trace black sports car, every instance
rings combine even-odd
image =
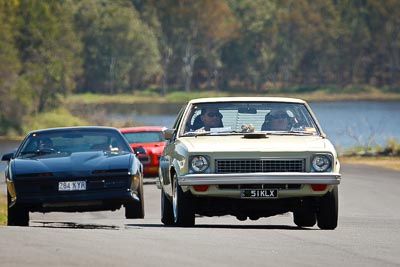
[[[143,167],[136,155],[145,151],[133,151],[124,137],[116,128],[92,126],[88,127],[67,127],[38,130],[28,133],[21,143],[16,152],[3,155],[2,160],[8,162],[5,172],[7,187],[8,211],[8,225],[29,226],[29,212],[50,212],[54,211],[69,212],[77,212],[107,210],[117,210],[123,205],[125,209],[125,218],[144,218],[143,175]]]

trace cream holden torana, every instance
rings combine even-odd
[[[294,223],[300,227],[311,227],[317,224],[320,229],[336,229],[338,221],[338,186],[341,179],[340,166],[335,149],[324,133],[307,103],[301,99],[266,97],[226,97],[195,99],[190,101],[182,108],[177,117],[172,129],[167,129],[164,133],[167,143],[160,160],[158,185],[161,190],[161,220],[165,225],[190,226],[195,225],[195,216],[213,216],[232,215],[243,221],[248,218],[254,220],[289,212],[293,213]]]

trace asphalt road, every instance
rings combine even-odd
[[[342,169],[342,182],[339,188],[339,224],[337,229],[332,231],[324,231],[317,228],[300,229],[294,226],[292,215],[288,214],[252,221],[241,222],[230,216],[196,218],[196,228],[182,228],[164,227],[160,222],[160,193],[154,184],[146,184],[144,189],[146,216],[141,220],[125,220],[122,209],[116,212],[76,213],[50,213],[46,214],[32,213],[30,227],[0,227],[0,266],[97,266],[269,266],[400,266],[400,172],[392,171],[374,167],[343,164]],[[4,182],[0,186],[4,191]]]

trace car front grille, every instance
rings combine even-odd
[[[305,159],[219,159],[215,161],[216,173],[250,173],[273,172],[305,172]]]
[[[54,194],[52,193],[62,194],[58,191],[58,185],[60,181],[75,181],[79,180],[86,181],[86,188],[85,192],[98,192],[106,190],[121,189],[127,188],[128,190],[131,176],[127,176],[111,177],[106,176],[96,177],[81,177],[77,178],[61,179],[54,177],[47,179],[24,179],[24,181],[18,180],[14,181],[16,187],[19,193],[26,194]],[[64,194],[80,194],[80,191],[66,191],[61,193]]]

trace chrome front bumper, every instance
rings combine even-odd
[[[276,172],[274,173],[245,173],[223,174],[190,174],[178,176],[178,182],[180,186],[203,185],[242,184],[323,184],[334,185],[340,184],[341,177],[341,173],[298,173]]]

